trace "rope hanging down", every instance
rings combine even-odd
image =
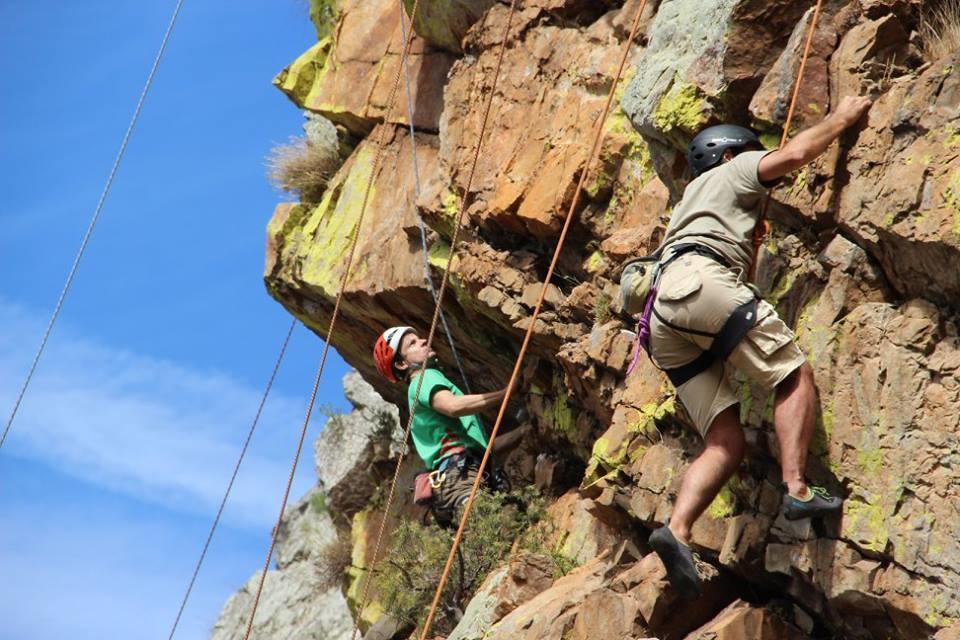
[[[184,0],[178,0],[145,83],[109,174],[68,275],[31,365],[6,424],[3,434],[0,438],[0,448],[4,444],[49,338],[91,236],[115,177],[129,141],[137,122],[147,95],[177,19]]]
[[[172,640],[186,606],[196,580],[216,530],[249,445],[275,380],[297,321],[295,317],[291,322],[253,420],[221,502],[187,588],[167,640]]]
[[[331,343],[331,339],[335,328],[345,290],[351,274],[354,258],[374,179],[379,171],[388,127],[383,125],[377,142],[375,156],[365,189],[360,211],[352,237],[348,257],[329,325],[320,362],[312,388],[300,435],[276,523],[272,531],[271,538],[244,636],[244,640],[249,640],[265,579],[278,535],[312,412]],[[401,70],[399,67],[388,98],[383,123],[389,122],[399,87]],[[405,38],[401,57],[406,57],[412,38]],[[419,0],[415,0],[411,15],[415,17],[419,4]]]
[[[515,13],[517,0],[512,0],[489,95],[479,131],[474,155],[450,244],[450,252],[451,260],[447,263],[436,300],[436,304],[427,340],[428,351],[434,339],[443,301],[448,284],[452,259],[455,254],[467,206],[468,199],[487,126],[505,52],[507,40]],[[359,621],[368,602],[371,573],[365,582],[360,604],[354,619],[354,628],[350,639],[355,638],[359,628]],[[393,502],[404,456],[402,452],[397,462],[384,510],[387,514]],[[382,518],[373,552],[371,558],[375,561],[381,550],[385,530],[386,518]],[[405,429],[404,442],[408,441],[418,404],[414,403]],[[419,396],[422,388],[423,376],[419,376],[414,398]],[[406,64],[405,57],[400,64]],[[403,16],[401,12],[401,24],[403,24]],[[412,24],[415,13],[411,17]],[[491,434],[490,442],[494,441]]]
[[[597,122],[594,141],[581,174],[570,205],[547,273],[544,280],[537,303],[530,318],[528,327],[494,425],[467,502],[464,509],[444,570],[419,639],[426,640],[429,632],[447,579],[475,499],[480,483],[491,453],[491,445],[494,441],[504,416],[550,282],[566,237],[588,173],[598,151],[606,118],[630,51],[630,47],[637,32],[642,14],[647,0],[641,0],[630,31],[614,80],[612,84],[602,113]]]
[[[782,148],[787,142],[797,100],[815,32],[822,7],[822,0],[817,0],[809,28],[801,60],[779,146]],[[767,215],[772,196],[768,190],[760,215],[754,228],[752,241],[753,245],[753,250],[750,268],[749,281],[753,282],[755,279],[760,247],[769,231],[769,224],[767,220]]]
[[[415,197],[413,209],[417,218],[423,255],[424,276],[430,290],[435,306],[439,304],[435,285],[431,272],[429,260],[429,249],[427,241],[426,226],[422,216],[416,204],[421,195],[421,184],[419,172],[415,127],[413,121],[414,112],[409,69],[406,57],[401,60],[404,76],[406,95],[408,125],[411,144],[412,167],[414,176],[414,189]],[[444,313],[441,308],[439,317],[457,367],[467,393],[472,393],[465,371]],[[403,0],[398,0],[401,12],[400,21],[403,39],[407,38],[407,30],[404,15]]]

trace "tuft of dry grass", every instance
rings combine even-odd
[[[942,0],[938,2],[928,2],[921,16],[919,31],[922,43],[924,56],[927,60],[933,62],[951,56],[960,49],[960,0]]]
[[[352,547],[349,541],[339,539],[330,543],[319,551],[316,566],[318,578],[318,585],[321,590],[328,590],[341,587],[347,570],[351,566],[352,558]]]
[[[296,194],[303,203],[318,203],[330,179],[334,175],[341,163],[338,151],[313,144],[307,138],[293,136],[288,144],[277,145],[272,150],[267,162],[269,179],[277,188]]]

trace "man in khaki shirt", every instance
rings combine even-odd
[[[654,362],[668,373],[706,446],[686,472],[669,523],[652,534],[649,542],[664,562],[670,582],[684,598],[700,595],[699,579],[689,545],[691,528],[741,462],[745,447],[736,394],[728,379],[732,368],[738,369],[750,379],[775,392],[774,423],[780,447],[785,515],[789,520],[819,516],[840,510],[842,502],[821,488],[808,486],[804,478],[808,446],[814,429],[816,393],[812,369],[793,340],[793,334],[767,302],[759,301],[747,283],[752,257],[752,236],[768,187],[819,156],[846,129],[858,121],[871,104],[867,98],[846,97],[824,121],[800,133],[780,149],[766,153],[751,130],[729,125],[714,126],[700,133],[690,144],[688,158],[693,176],[675,210],[658,253],[661,267],[650,322],[649,353]],[[741,321],[722,357],[715,357],[714,343],[730,337],[727,320],[739,312]]]

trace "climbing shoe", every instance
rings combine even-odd
[[[842,499],[829,494],[824,488],[810,485],[808,489],[808,495],[806,499],[800,499],[785,493],[783,500],[783,510],[785,519],[792,521],[805,518],[818,517],[832,514],[840,510],[842,506]]]
[[[668,526],[663,526],[650,534],[649,543],[661,560],[666,569],[668,579],[673,589],[684,599],[691,600],[698,598],[701,594],[700,581],[692,551],[689,547],[675,538]]]

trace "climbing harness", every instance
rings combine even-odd
[[[105,184],[69,272],[30,368],[19,393],[0,439],[0,448],[4,444],[39,362],[74,278],[110,190],[129,141],[137,123],[147,95],[181,9],[184,0],[178,0],[143,88]]]
[[[597,155],[605,121],[621,78],[629,53],[631,45],[637,33],[641,17],[647,0],[641,0],[622,54],[616,74],[612,83],[602,112],[597,120],[593,144],[587,157],[586,163],[581,173],[565,218],[552,259],[544,279],[537,302],[529,319],[524,339],[519,352],[496,419],[469,498],[464,508],[459,525],[429,612],[422,629],[420,640],[426,640],[439,604],[440,598],[455,557],[481,481],[481,476],[489,460],[492,446],[504,417],[527,350],[549,286],[565,241],[590,168]]]
[[[693,361],[680,367],[663,370],[676,388],[710,368],[714,362],[725,360],[737,345],[756,323],[757,297],[735,308],[717,333],[695,331],[672,324],[656,311],[657,281],[666,268],[681,256],[693,253],[706,257],[729,269],[730,263],[719,254],[704,245],[696,243],[683,243],[667,247],[669,256],[661,262],[653,257],[641,258],[644,275],[630,276],[639,269],[629,270],[632,265],[628,263],[621,277],[621,287],[626,286],[628,292],[642,290],[642,283],[633,284],[633,280],[644,278],[648,280],[647,291],[642,301],[642,311],[638,320],[631,362],[627,370],[627,375],[631,374],[638,362],[641,348],[649,354],[650,321],[651,315],[670,328],[686,333],[693,333],[713,338],[712,345]],[[636,308],[638,303],[633,299],[624,303],[630,308]]]

